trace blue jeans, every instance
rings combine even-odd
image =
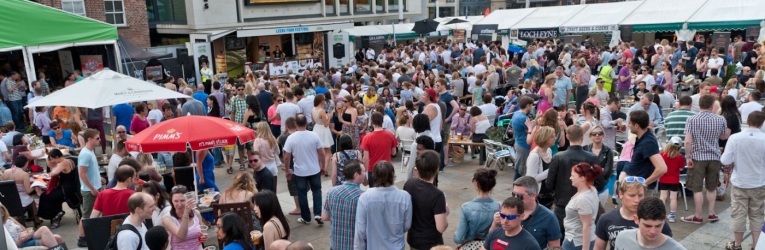
[[[221,147],[217,147],[212,149],[212,153],[214,158],[214,165],[217,166],[221,165],[223,163],[223,159],[224,157],[222,153],[222,149]]]
[[[575,246],[572,240],[564,240],[562,247],[563,249],[568,250],[582,250],[582,245],[578,246]],[[595,242],[594,240],[592,241],[591,241],[589,246],[589,250],[592,250],[594,246]]]
[[[8,101],[8,106],[12,114],[12,118],[14,123],[15,123],[17,130],[22,129],[24,128],[22,120],[23,110],[23,105],[22,100],[19,100],[15,101]]]
[[[313,210],[314,216],[320,216],[322,208],[322,202],[321,179],[320,173],[317,174],[305,177],[294,175],[292,177],[295,181],[297,187],[298,195],[298,201],[301,212],[301,218],[307,222],[311,222],[311,216],[308,205],[307,194],[310,185],[313,198]]]
[[[372,173],[372,171],[367,171],[367,176],[368,184],[370,188],[374,187],[374,181]]]

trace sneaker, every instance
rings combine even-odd
[[[708,219],[710,222],[715,222],[719,220],[718,216],[715,214],[711,215],[710,216],[709,214]]]
[[[318,215],[314,217],[314,219],[317,223],[319,225],[324,225],[324,223],[320,216],[318,216]]]
[[[685,222],[699,224],[703,223],[703,219],[695,217],[694,215],[689,215],[691,216],[681,217],[681,220]]]
[[[675,214],[671,214],[667,215],[667,217],[668,221],[672,223],[676,222],[675,218],[676,218]]]
[[[309,225],[310,225],[311,222],[310,221],[306,221],[301,218],[299,218],[297,219],[298,223]]]
[[[471,159],[476,159],[477,158],[477,154],[471,154]]]
[[[443,174],[445,172],[442,170],[440,170],[439,173]]]
[[[728,250],[742,250],[742,246],[735,246],[735,242],[733,241],[727,243],[725,249]]]
[[[87,243],[84,237],[79,237],[77,242],[77,246],[79,247],[83,247],[83,248],[87,247]]]

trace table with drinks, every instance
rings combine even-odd
[[[462,133],[452,133],[451,138],[448,138],[448,146],[476,146],[480,147],[479,160],[479,165],[483,165],[486,160],[486,155],[485,144],[482,142],[473,142],[471,138],[463,137]]]

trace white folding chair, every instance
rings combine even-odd
[[[514,165],[515,152],[513,148],[507,145],[488,139],[484,139],[485,148],[486,152],[486,167],[498,168],[500,170],[504,170],[505,166],[512,164]]]
[[[411,157],[410,147],[414,141],[408,140],[402,140],[399,142],[399,146],[401,153],[402,151],[401,164],[401,171],[402,173],[406,171],[407,165]]]
[[[687,173],[683,174],[681,171],[680,178],[680,182],[681,188],[680,192],[682,193],[685,209],[687,211],[688,211],[688,207],[686,194],[685,190],[686,190],[685,184],[687,181]],[[685,170],[686,172],[688,168],[688,167],[686,165]]]

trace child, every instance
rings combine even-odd
[[[673,136],[665,147],[663,152],[660,153],[667,166],[667,171],[664,175],[660,177],[659,181],[660,199],[665,202],[669,192],[670,200],[670,213],[668,217],[668,222],[675,222],[675,218],[677,205],[677,195],[678,191],[685,191],[680,189],[680,173],[685,167],[685,159],[680,153],[683,142],[679,137]]]

